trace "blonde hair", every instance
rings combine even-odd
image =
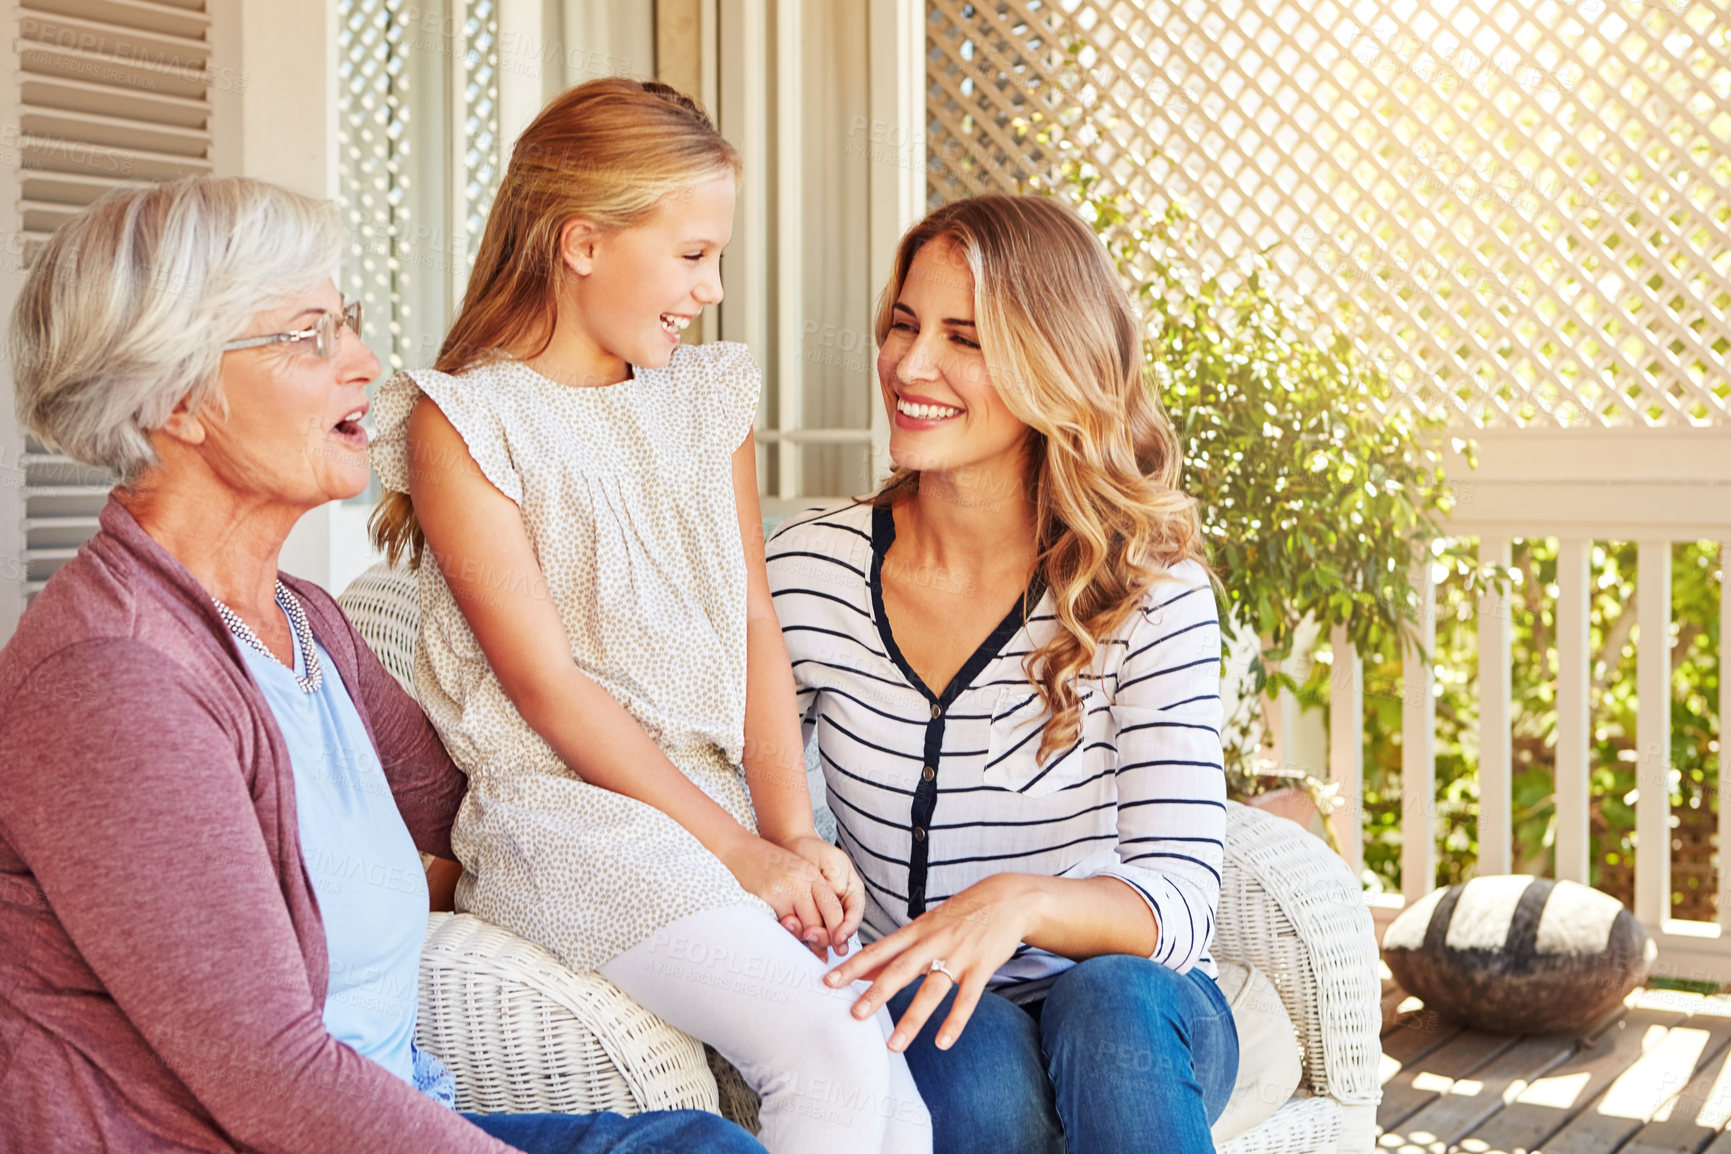
[[[1121,628],[1166,569],[1187,559],[1203,562],[1195,501],[1179,489],[1182,461],[1177,434],[1144,376],[1143,329],[1103,244],[1078,216],[1052,199],[994,195],[958,201],[937,209],[903,236],[893,277],[878,305],[875,330],[880,347],[889,333],[893,309],[918,251],[933,241],[948,241],[972,274],[975,325],[990,378],[1010,411],[1028,427],[1025,484],[1036,515],[1037,574],[1051,593],[1059,626],[1053,638],[1028,656],[1023,667],[1053,717],[1042,735],[1040,757],[1076,743],[1082,724],[1075,679],[1092,665],[1102,642]],[[919,472],[900,468],[873,498],[874,505],[892,505],[918,491]]]
[[[161,426],[184,398],[193,412],[208,403],[224,411],[219,379],[223,342],[240,336],[257,313],[287,304],[335,273],[348,238],[337,207],[249,177],[192,177],[161,184],[111,192],[60,226],[37,256],[14,308],[9,343],[18,419],[46,444],[85,464],[112,470],[122,486],[131,486],[160,461],[148,433]]]
[[[589,221],[605,232],[643,225],[665,201],[717,176],[739,177],[744,168],[738,154],[695,101],[665,84],[605,77],[576,86],[551,101],[517,140],[491,209],[462,304],[432,368],[456,374],[518,345],[533,346],[528,358],[543,352],[554,335],[557,292],[566,271],[560,252],[561,228],[574,218]],[[418,565],[424,542],[408,493],[391,492],[381,500],[368,523],[372,538],[393,565],[408,550],[412,565]]]

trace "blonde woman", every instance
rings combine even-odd
[[[396,377],[379,392],[374,459],[388,496],[374,525],[387,552],[420,554],[421,635],[414,673],[419,699],[470,784],[450,839],[465,868],[456,905],[540,943],[572,967],[598,971],[640,1003],[728,1056],[762,1097],[762,1141],[775,1154],[919,1154],[930,1149],[929,1124],[903,1058],[884,1049],[889,1017],[851,1018],[846,995],[822,984],[830,950],[846,951],[863,906],[861,884],[845,854],[815,836],[789,667],[765,576],[751,428],[761,381],[747,349],[734,343],[686,347],[680,334],[721,297],[720,258],[730,239],[740,159],[694,102],[662,84],[604,78],[558,96],[519,137],[492,208],[463,304],[433,369]]]
[[[1143,383],[1140,329],[1102,245],[1073,213],[1044,198],[983,197],[942,207],[904,237],[877,322],[878,370],[896,473],[875,498],[798,517],[770,541],[768,569],[808,728],[815,728],[838,832],[868,888],[863,936],[877,939],[826,976],[834,987],[871,979],[853,1011],[864,1018],[888,1006],[898,1020],[889,1048],[904,1052],[933,1118],[935,1148],[944,1151],[1186,1152],[1212,1150],[1208,1125],[1223,1109],[1237,1070],[1237,1038],[1209,951],[1219,893],[1224,825],[1218,621],[1191,500],[1177,489],[1181,457],[1173,428]]]

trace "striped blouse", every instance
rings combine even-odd
[[[889,511],[850,503],[792,517],[768,542],[768,573],[796,680],[808,742],[814,733],[840,843],[858,867],[868,893],[862,934],[873,941],[989,875],[1011,871],[1074,878],[1109,875],[1128,883],[1147,901],[1160,927],[1154,960],[1181,972],[1197,966],[1216,975],[1210,951],[1220,890],[1225,817],[1219,676],[1221,645],[1213,593],[1199,564],[1184,561],[1148,593],[1140,610],[1103,646],[1097,668],[1079,689],[1086,715],[1080,740],[1042,762],[1036,756],[1048,714],[1023,669],[1023,660],[1056,630],[1050,596],[1036,589],[1012,610],[940,693],[927,688],[904,660],[884,616],[880,570],[896,529]],[[1020,1002],[1038,998],[1070,961],[1023,944],[995,977],[991,988]]]

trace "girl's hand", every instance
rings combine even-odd
[[[848,941],[858,929],[864,908],[864,887],[855,867],[845,852],[818,837],[813,833],[792,838],[780,844],[818,868],[832,894],[840,903],[842,915],[840,923],[795,923],[791,916],[782,919],[782,924],[809,946],[820,959],[827,960],[826,951],[831,948],[838,956],[846,954]]]
[[[900,929],[870,945],[826,974],[825,983],[835,989],[862,978],[873,983],[852,1008],[855,1018],[867,1019],[905,986],[925,974],[926,980],[902,1016],[888,1042],[890,1050],[905,1051],[954,982],[959,989],[951,1011],[935,1039],[938,1049],[948,1049],[961,1034],[993,973],[1011,958],[1033,922],[1032,907],[1038,904],[1042,879],[1029,875],[999,874],[975,884]],[[942,961],[951,978],[930,969],[933,960]]]
[[[825,927],[840,927],[845,919],[842,903],[822,869],[797,851],[777,845],[761,837],[747,834],[719,858],[746,890],[767,902],[785,927],[793,918],[798,928],[794,931],[820,958],[825,957]]]

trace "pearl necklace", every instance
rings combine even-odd
[[[304,677],[290,670],[302,691],[309,694],[317,692],[322,684],[322,669],[314,645],[309,621],[301,604],[279,579],[275,587],[275,601],[288,615],[295,642],[300,651],[307,673]],[[232,633],[243,643],[260,653],[280,663],[280,659],[264,645],[253,630],[229,607],[220,600],[212,598],[220,615]]]

